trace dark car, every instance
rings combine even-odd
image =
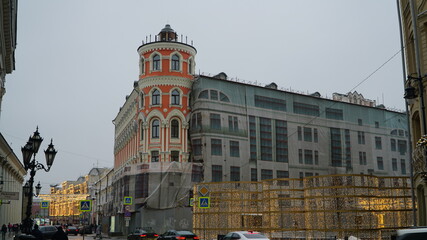
[[[66,234],[72,234],[77,235],[79,233],[79,229],[77,227],[73,226],[68,226],[66,230]]]
[[[78,230],[80,234],[92,234],[92,227],[88,225],[83,225],[85,226],[80,226]]]
[[[184,231],[186,230],[180,231],[174,230],[170,230],[160,235],[158,239],[159,240],[198,240],[199,238],[197,235],[190,231]]]
[[[39,226],[39,229],[42,233],[44,238],[47,239],[52,239],[52,237],[58,230],[55,226],[47,225],[45,226]]]
[[[153,240],[157,239],[159,235],[156,233],[151,229],[138,229],[136,230],[127,236],[127,240]]]

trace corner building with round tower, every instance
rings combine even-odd
[[[141,226],[151,227],[159,233],[169,229],[191,229],[192,219],[189,201],[192,183],[200,180],[201,164],[190,162],[190,146],[188,137],[190,108],[189,101],[194,76],[196,49],[180,36],[167,24],[152,41],[151,36],[138,48],[139,62],[139,80],[134,82],[134,88],[131,94],[126,97],[126,101],[113,122],[115,126],[114,166],[115,170],[111,208],[118,213],[114,218],[115,232],[126,232],[123,226],[128,225],[131,230]],[[131,205],[124,205],[123,197],[132,197],[133,201]]]

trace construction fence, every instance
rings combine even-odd
[[[193,231],[205,240],[217,239],[219,235],[224,235],[230,231],[247,230],[261,231],[271,239],[341,239],[352,236],[362,239],[389,239],[394,234],[396,229],[408,227],[413,224],[413,213],[410,182],[410,177],[381,177],[369,175],[342,174],[344,175],[328,175],[308,177],[301,179],[272,179],[255,182],[232,182],[202,183],[194,186]],[[199,198],[208,198],[209,206],[199,206]]]

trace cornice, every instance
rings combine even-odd
[[[178,86],[187,88],[191,89],[193,82],[191,79],[181,77],[169,76],[152,76],[154,77],[150,77],[144,78],[138,81],[138,84],[141,89],[148,87],[161,86]]]
[[[138,52],[140,55],[144,54],[148,52],[163,50],[174,50],[182,52],[185,52],[193,56],[197,55],[196,54],[196,49],[195,51],[194,47],[179,43],[180,42],[158,42],[154,43],[141,46],[138,50]]]

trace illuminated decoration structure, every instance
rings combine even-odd
[[[379,177],[367,175],[339,174],[308,177],[303,179],[286,178],[265,180],[258,182],[234,182],[202,183],[194,186],[196,200],[193,209],[194,214],[193,231],[203,239],[215,239],[218,234],[222,234],[243,229],[249,229],[262,232],[272,239],[331,239],[336,238],[341,239],[352,236],[362,239],[387,239],[394,234],[396,229],[412,226],[412,204],[409,177]],[[199,208],[197,199],[206,195],[200,193],[201,187],[205,187],[211,200],[210,208]]]

